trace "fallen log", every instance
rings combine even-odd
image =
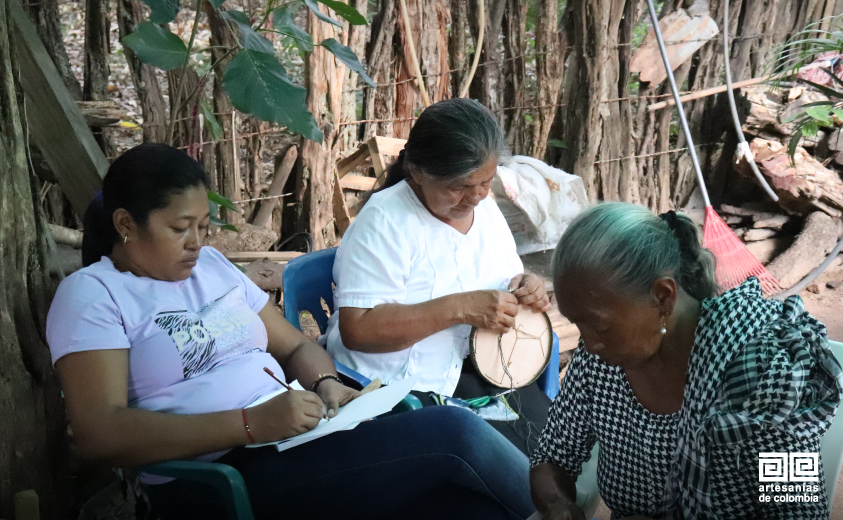
[[[838,223],[824,212],[816,211],[806,218],[804,227],[802,232],[792,246],[767,266],[768,271],[776,277],[782,287],[789,288],[796,284],[824,261],[827,253],[833,249],[838,239],[839,231]]]
[[[255,227],[265,227],[270,221],[274,208],[278,203],[283,192],[284,187],[291,172],[298,156],[298,151],[297,147],[293,145],[287,151],[283,157],[276,156],[275,161],[275,168],[273,180],[268,191],[267,197],[275,197],[261,201],[260,206],[252,223]]]
[[[793,237],[785,236],[778,236],[776,237],[746,244],[747,249],[754,255],[756,259],[764,265],[768,264],[779,255],[788,249],[792,245],[794,241]]]
[[[797,146],[793,163],[788,155],[786,147],[778,142],[757,138],[749,145],[755,160],[763,174],[771,180],[771,185],[780,199],[777,203],[789,212],[806,215],[818,210],[836,218],[843,215],[843,183],[836,172],[825,167],[803,148]],[[742,175],[753,177],[746,159],[742,159],[737,169]]]
[[[282,251],[278,252],[268,251],[260,251],[256,252],[225,252],[224,255],[230,262],[253,262],[267,259],[274,262],[285,263],[305,253],[292,251]]]
[[[778,231],[771,229],[751,229],[746,232],[742,237],[745,242],[752,242],[764,240],[768,239],[776,235]]]
[[[83,233],[77,230],[76,230],[53,224],[47,224],[52,234],[54,241],[58,244],[68,245],[76,249],[82,249]]]
[[[258,286],[261,290],[268,291],[279,291],[283,290],[282,283],[282,276],[285,264],[273,261],[268,258],[264,258],[257,261],[252,262],[244,268],[246,276]]]

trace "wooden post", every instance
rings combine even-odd
[[[40,512],[38,495],[35,491],[30,489],[31,490],[20,491],[15,494],[15,520],[40,520]]]
[[[280,155],[276,156],[274,176],[267,195],[269,197],[280,197],[283,193],[284,188],[298,156],[298,151],[297,147],[293,145],[287,151],[282,160],[280,160]],[[264,227],[269,222],[275,207],[283,199],[278,198],[261,201],[257,214],[252,224],[258,227]]]
[[[78,216],[84,215],[88,205],[100,188],[108,163],[71,96],[30,21],[23,11],[17,0],[8,0],[9,13],[15,29],[14,36],[19,55],[20,82],[25,95],[29,130],[33,140],[43,153],[44,157],[71,203]]]

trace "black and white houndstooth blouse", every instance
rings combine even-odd
[[[601,496],[616,518],[639,514],[654,518],[738,520],[762,518],[766,520],[818,520],[830,517],[820,462],[817,502],[764,503],[760,497],[759,465],[759,452],[819,452],[822,435],[828,428],[843,394],[843,371],[828,348],[825,327],[805,312],[800,298],[794,296],[784,302],[763,300],[758,281],[753,277],[739,287],[704,302],[689,366],[689,378],[681,410],[671,415],[652,414],[638,402],[621,368],[607,365],[580,346],[575,353],[559,394],[552,406],[540,446],[530,461],[534,465],[551,461],[578,477],[595,443],[599,443],[598,482]]]

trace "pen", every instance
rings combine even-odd
[[[279,383],[286,389],[292,391],[293,389],[287,384],[278,378],[268,367],[264,367],[264,371]]]

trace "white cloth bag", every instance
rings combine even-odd
[[[498,166],[492,189],[494,197],[508,224],[515,240],[518,254],[522,255],[554,248],[569,224],[577,214],[588,206],[588,198],[581,178],[563,171],[531,157],[514,155],[506,166]]]

